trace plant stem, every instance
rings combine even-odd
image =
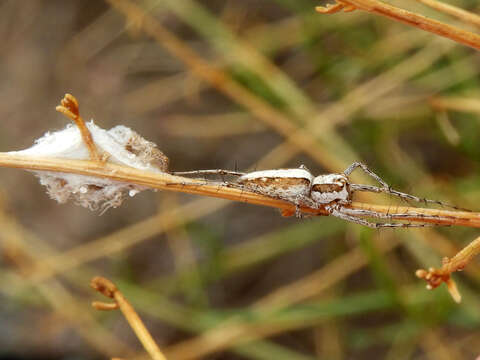
[[[470,23],[477,26],[480,26],[480,16],[476,14],[446,3],[440,1],[434,0],[416,0],[419,2],[434,9],[444,13],[455,17],[467,23]]]
[[[208,183],[203,180],[174,176],[167,173],[158,173],[139,170],[129,167],[108,163],[80,160],[48,158],[44,157],[35,157],[6,153],[0,153],[0,167],[22,168],[26,170],[60,172],[104,178],[125,183],[131,183],[152,188],[220,198],[236,201],[272,207],[282,210],[284,214],[294,214],[296,209],[294,204],[262,195],[242,189],[228,186],[222,183]],[[402,206],[396,207],[366,203],[353,202],[350,208],[369,210],[389,214],[393,213],[402,214],[399,220],[446,225],[456,225],[472,227],[480,227],[480,213],[461,211],[452,211],[440,209],[433,209]],[[315,209],[301,206],[301,212],[316,215],[329,215],[324,208]],[[438,218],[425,218],[424,215],[432,215]]]
[[[337,2],[344,8],[348,6],[353,6],[358,9],[379,15],[384,16],[396,21],[404,23],[452,40],[475,49],[480,50],[480,35],[452,26],[400,8],[392,6],[377,0],[342,0]],[[325,7],[318,7],[316,11],[325,13]]]
[[[124,296],[112,282],[105,278],[97,276],[91,280],[91,287],[106,296],[115,300],[115,303],[110,303],[94,302],[92,305],[99,310],[112,310],[118,307],[122,312],[131,327],[146,350],[154,360],[167,360],[154,340],[141,319],[133,307]]]

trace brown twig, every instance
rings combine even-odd
[[[450,259],[446,257],[442,260],[442,267],[438,269],[432,267],[427,270],[422,269],[416,270],[416,276],[427,281],[427,289],[432,290],[445,282],[451,295],[456,302],[461,302],[461,296],[457,288],[455,283],[451,277],[452,272],[462,271],[465,267],[472,259],[475,256],[480,252],[480,237],[478,237],[452,258]]]
[[[144,324],[136,312],[133,307],[113,283],[108,279],[101,277],[96,277],[91,280],[91,287],[105,296],[114,300],[115,300],[115,303],[93,302],[92,305],[95,309],[102,310],[111,310],[119,308],[146,350],[154,360],[166,360],[166,358],[146,328]]]
[[[163,190],[180,192],[214,197],[279,208],[279,209],[294,212],[296,207],[293,204],[236,188],[214,184],[207,184],[204,180],[192,179],[178,176],[174,176],[166,173],[156,173],[134,169],[134,168],[108,163],[100,163],[91,161],[40,157],[24,156],[6,153],[0,153],[0,167],[4,167],[21,168],[27,170],[60,172],[91,176],[140,185]],[[316,211],[321,214],[322,210]],[[328,214],[323,210],[324,215]]]
[[[156,173],[138,170],[133,168],[109,163],[102,163],[90,161],[26,156],[6,153],[0,153],[0,167],[22,168],[27,170],[59,172],[77,174],[109,179],[116,181],[131,183],[157,189],[201,195],[278,208],[286,215],[294,214],[296,209],[294,204],[281,200],[268,197],[244,190],[218,184],[211,184],[201,180],[175,176],[165,173]],[[459,211],[452,211],[440,209],[417,208],[404,206],[400,207],[393,207],[389,205],[379,205],[367,203],[354,202],[350,205],[354,209],[372,210],[388,214],[394,213],[403,215],[398,220],[445,225],[452,225],[474,227],[480,227],[480,213]],[[324,208],[315,209],[307,207],[301,207],[302,212],[315,215],[329,215]],[[424,218],[432,214],[435,218]],[[397,219],[394,215],[391,219]]]
[[[465,10],[457,7],[456,6],[435,0],[416,0],[419,2],[434,9],[444,13],[455,17],[462,21],[478,26],[480,26],[480,16],[471,12]]]
[[[328,4],[325,6],[320,6],[316,7],[316,11],[323,14],[333,14],[343,10],[345,12],[350,12],[356,10],[356,7],[351,5],[346,4],[338,0],[336,4]]]
[[[91,134],[79,112],[79,105],[77,99],[72,95],[67,93],[61,101],[61,105],[57,106],[56,110],[74,121],[80,131],[83,140],[88,149],[90,156],[90,160],[100,162],[102,158],[94,142]]]
[[[437,225],[446,225],[444,226],[454,225],[472,227],[478,227],[480,219],[480,213],[465,211],[456,211],[440,209],[425,208],[421,208],[406,206],[389,206],[367,203],[353,202],[351,206],[354,209],[358,209],[369,210],[385,214],[401,214],[408,217],[408,221],[412,221],[436,224]],[[428,218],[428,216],[432,216],[436,218]]]
[[[387,17],[393,20],[422,29],[423,30],[445,37],[462,44],[480,50],[480,35],[455,27],[397,7],[392,6],[377,0],[337,0],[337,7],[331,6],[330,8],[335,7],[335,11],[328,11],[329,7],[316,7],[316,11],[322,13],[334,13],[342,10],[352,11],[352,6],[359,10],[366,11],[375,14]]]

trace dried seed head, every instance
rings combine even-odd
[[[114,283],[109,280],[105,278],[100,276],[97,276],[91,279],[90,285],[93,289],[101,293],[105,296],[110,298],[114,298],[115,292],[119,291],[118,290]]]
[[[101,178],[71,174],[40,171],[35,171],[42,185],[46,186],[49,196],[62,204],[72,198],[76,203],[93,210],[99,209],[103,212],[109,208],[120,206],[126,194],[133,196],[146,188],[133,184],[123,183]],[[125,126],[117,126],[107,131],[100,128],[91,121],[86,125],[98,150],[106,162],[127,166],[145,171],[164,172],[168,170],[168,158],[157,148],[155,144],[144,139],[139,134]],[[82,160],[89,160],[89,150],[83,141],[79,130],[76,126],[68,125],[65,129],[55,132],[46,134],[35,142],[33,146],[22,151],[12,152],[13,154],[22,155]]]

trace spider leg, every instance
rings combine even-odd
[[[369,222],[363,219],[343,213],[333,207],[327,206],[325,208],[331,215],[347,221],[372,228],[376,228],[375,224]]]
[[[301,219],[299,218],[303,218],[304,215],[303,214],[301,210],[299,205],[295,205],[295,217]]]
[[[172,175],[181,175],[179,176],[188,175],[199,175],[206,174],[221,175],[242,176],[246,174],[242,172],[241,172],[219,169],[214,169],[212,170],[198,170],[179,172],[171,172]]]
[[[410,200],[418,202],[437,204],[438,205],[448,207],[457,210],[470,211],[470,210],[461,208],[448,204],[435,200],[421,198],[405,193],[392,189],[387,183],[376,174],[368,168],[365,164],[358,162],[353,162],[343,173],[348,177],[355,169],[359,167],[367,174],[373,178],[383,186],[377,187],[368,185],[352,184],[350,189],[360,191],[367,191],[379,193],[381,192],[389,194],[395,196],[399,197],[407,201]]]
[[[388,188],[389,190],[390,186],[387,183],[376,174],[368,168],[365,164],[358,162],[354,162],[342,173],[348,177],[356,168],[360,168],[368,175],[373,178],[383,186],[381,187]]]
[[[356,184],[350,184],[350,189],[353,191],[360,191],[380,193],[384,193],[395,196],[407,201],[413,201],[426,204],[429,203],[451,208],[456,210],[471,211],[466,209],[460,208],[437,200],[433,200],[424,198],[420,198],[415,196],[392,189],[390,187],[384,188],[386,187],[378,187],[370,185]]]
[[[366,220],[354,215],[350,215],[345,207],[337,204],[332,206],[330,205],[324,208],[332,215],[341,219],[355,223],[361,225],[376,229],[386,227],[390,228],[413,227],[426,227],[432,225],[424,224],[402,223],[376,223]]]
[[[308,196],[304,195],[298,195],[295,200],[294,203],[300,205],[300,206],[303,205],[314,209],[318,209],[319,208],[319,204],[317,203],[312,199]]]
[[[310,172],[310,170],[303,164],[302,163],[299,167],[299,169],[302,169],[307,171]]]
[[[193,183],[187,183],[182,181],[178,182],[169,182],[164,185],[169,186],[176,186],[181,185],[182,189],[187,186],[191,188],[199,188],[203,186],[210,185],[218,185],[219,189],[216,191],[220,191],[220,187],[225,186],[227,186],[226,183],[220,182],[216,182],[205,180],[203,182]]]
[[[354,216],[362,216],[383,219],[393,220],[397,219],[417,217],[417,218],[433,220],[448,220],[447,218],[435,215],[430,215],[412,212],[406,213],[383,213],[371,210],[363,209],[355,209],[344,207],[342,207],[342,212],[349,215]],[[439,225],[438,223],[434,225]]]

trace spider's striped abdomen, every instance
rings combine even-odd
[[[282,169],[257,171],[246,174],[242,176],[238,179],[237,183],[244,186],[247,189],[263,195],[285,200],[298,204],[299,199],[309,197],[313,177],[309,171],[302,168],[294,169]]]

